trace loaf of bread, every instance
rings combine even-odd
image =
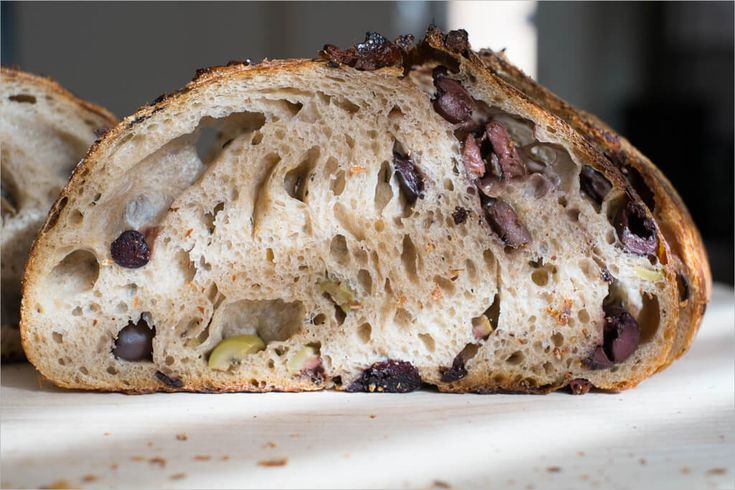
[[[18,328],[22,271],[32,242],[50,208],[67,181],[73,168],[81,159],[95,137],[95,130],[117,124],[117,120],[107,111],[77,98],[51,80],[13,69],[3,67],[0,71],[0,132],[2,192],[2,255],[1,268],[2,316],[1,351],[3,361],[21,359],[22,353]]]
[[[655,216],[618,168],[582,133],[501,78],[470,49],[465,31],[441,32],[432,28],[416,47],[408,35],[391,42],[374,33],[349,50],[326,45],[319,59],[240,63],[203,70],[181,91],[160,97],[125,120],[94,145],[55,204],[33,248],[26,271],[22,315],[23,344],[30,361],[50,380],[63,387],[133,392],[327,390],[407,392],[427,383],[450,392],[547,392],[567,386],[573,393],[631,388],[669,362],[680,327],[679,263]],[[706,277],[687,278],[692,297],[699,297]],[[694,330],[700,312],[686,325]]]

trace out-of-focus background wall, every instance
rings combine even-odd
[[[568,2],[466,2],[327,2],[220,3],[168,2],[78,3],[2,2],[2,64],[16,64],[29,71],[50,75],[79,95],[103,105],[122,117],[163,92],[175,90],[190,79],[196,68],[246,58],[313,57],[326,42],[346,46],[361,40],[365,30],[379,31],[389,38],[408,31],[420,36],[430,22],[442,28],[467,28],[473,47],[507,48],[507,56],[548,87],[577,106],[594,113],[621,132],[663,169],[683,196],[707,242],[715,280],[733,282],[733,55],[733,2]]]

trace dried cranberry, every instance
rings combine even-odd
[[[584,165],[580,173],[580,189],[585,194],[599,206],[610,191],[612,187],[612,185],[608,179],[601,173],[590,166]]]
[[[421,379],[417,369],[410,363],[405,361],[390,360],[382,362],[376,363],[362,372],[359,378],[352,383],[346,390],[350,392],[380,392],[403,393],[413,391],[420,388],[421,384]]]
[[[483,205],[486,219],[492,229],[506,245],[512,248],[517,248],[530,243],[532,239],[529,232],[510,205],[500,199],[486,199]]]
[[[657,246],[656,226],[653,220],[647,216],[645,208],[643,206],[632,201],[627,201],[620,209],[616,215],[614,221],[614,225],[620,240],[624,248],[630,252],[641,255],[649,255],[655,253]]]
[[[131,322],[119,332],[112,352],[115,357],[128,361],[153,361],[152,357],[153,349],[152,342],[155,335],[155,327],[151,328],[146,321],[141,318],[136,325]]]
[[[424,180],[422,175],[410,157],[406,157],[394,152],[394,162],[395,172],[398,178],[399,184],[405,198],[409,204],[413,204],[419,198],[424,198]]]
[[[129,268],[139,268],[147,264],[150,259],[150,250],[143,234],[135,230],[127,230],[111,243],[111,255],[114,262],[122,267]]]

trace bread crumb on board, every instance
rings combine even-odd
[[[279,467],[287,465],[289,459],[284,457],[285,458],[276,458],[260,460],[256,463],[260,466],[267,467]]]

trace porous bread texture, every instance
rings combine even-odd
[[[452,75],[509,127],[520,143],[545,145],[556,154],[560,186],[539,198],[530,179],[507,184],[502,198],[513,206],[534,240],[516,251],[505,246],[484,221],[479,196],[464,171],[460,146],[449,123],[434,111],[429,94],[394,67],[367,73],[318,61],[292,61],[211,69],[183,91],[127,119],[95,146],[58,202],[36,244],[27,270],[23,312],[23,339],[30,359],[45,376],[63,387],[139,392],[155,390],[234,391],[305,390],[348,387],[368,366],[389,359],[410,362],[425,381],[447,391],[550,390],[582,377],[602,388],[619,389],[636,384],[655,370],[671,348],[675,280],[666,265],[621,250],[608,216],[625,194],[624,182],[575,132],[467,61]],[[592,370],[583,362],[602,341],[603,301],[610,294],[620,298],[642,326],[642,343],[630,359],[607,370]],[[155,327],[152,362],[127,362],[110,353],[120,329],[142,318]],[[254,332],[266,342],[266,349],[246,357],[227,371],[211,370],[205,360],[222,338]],[[131,227],[151,238],[152,260],[139,269],[123,269],[110,258],[110,243]],[[394,176],[393,151],[409,155],[426,180],[424,196],[411,205]],[[578,190],[580,165],[592,165],[607,175],[614,187],[599,209]],[[312,376],[289,369],[289,361],[307,345],[319,353],[325,376]],[[475,352],[466,363],[467,377],[446,384],[440,377],[460,352]],[[326,282],[348,288],[356,298],[343,312],[320,285]],[[472,324],[485,314],[494,328],[487,341],[475,338]],[[197,148],[205,128],[221,128],[213,148]],[[618,278],[615,292],[602,276],[603,265]],[[460,207],[470,212],[465,223],[454,223],[453,214]],[[659,280],[642,279],[636,268],[648,269]]]
[[[488,69],[548,111],[558,116],[580,133],[626,175],[633,188],[653,214],[665,240],[669,259],[676,270],[679,290],[679,319],[673,346],[666,361],[660,369],[667,367],[675,360],[687,352],[701,323],[706,306],[710,299],[712,279],[704,243],[686,206],[674,187],[658,168],[626,139],[615,132],[612,128],[595,116],[573,106],[538,83],[513,64],[504,53],[483,49],[477,54]]]
[[[116,124],[117,120],[105,110],[76,98],[51,80],[4,67],[0,71],[0,132],[2,195],[2,258],[1,262],[2,282],[2,345],[0,349],[4,361],[22,357],[18,324],[23,269],[35,235],[46,217],[51,206],[66,183],[74,167],[81,159],[95,138],[95,130]]]

